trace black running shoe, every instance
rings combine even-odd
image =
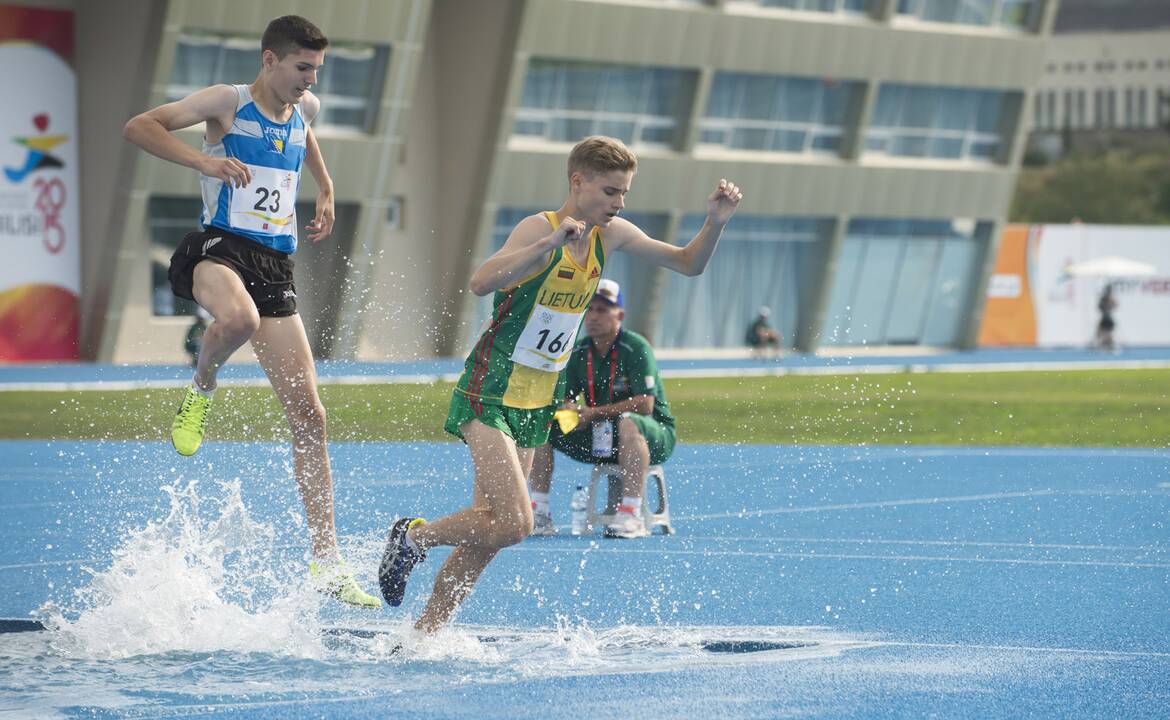
[[[398,520],[392,525],[379,569],[378,575],[382,595],[390,606],[400,606],[403,600],[407,578],[415,566],[426,558],[425,551],[416,551],[407,544],[406,537],[408,530],[426,523],[425,519],[416,517],[405,517]]]

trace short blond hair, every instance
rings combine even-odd
[[[570,179],[574,172],[583,172],[591,176],[611,172],[616,170],[634,172],[637,168],[637,159],[633,152],[619,139],[606,136],[589,136],[577,143],[570,153],[568,160],[568,174]]]

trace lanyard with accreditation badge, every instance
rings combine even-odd
[[[596,457],[609,457],[613,451],[613,424],[610,419],[595,421],[592,425],[593,441],[592,454]],[[616,374],[618,343],[621,334],[620,330],[614,340],[609,355],[609,372],[608,403],[612,405],[614,393],[614,385]],[[595,391],[593,353],[591,348],[587,354],[586,369],[589,403],[591,407],[597,404]]]

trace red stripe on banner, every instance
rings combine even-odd
[[[72,11],[37,8],[0,4],[0,41],[22,40],[29,41],[45,46],[59,55],[68,62],[72,62],[74,51],[74,15]]]

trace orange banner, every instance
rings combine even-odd
[[[1004,230],[995,267],[988,290],[988,296],[978,339],[978,346],[1035,346],[1037,341],[1037,329],[1036,314],[1028,277],[1028,241],[1031,227],[1026,225],[1009,225]]]

